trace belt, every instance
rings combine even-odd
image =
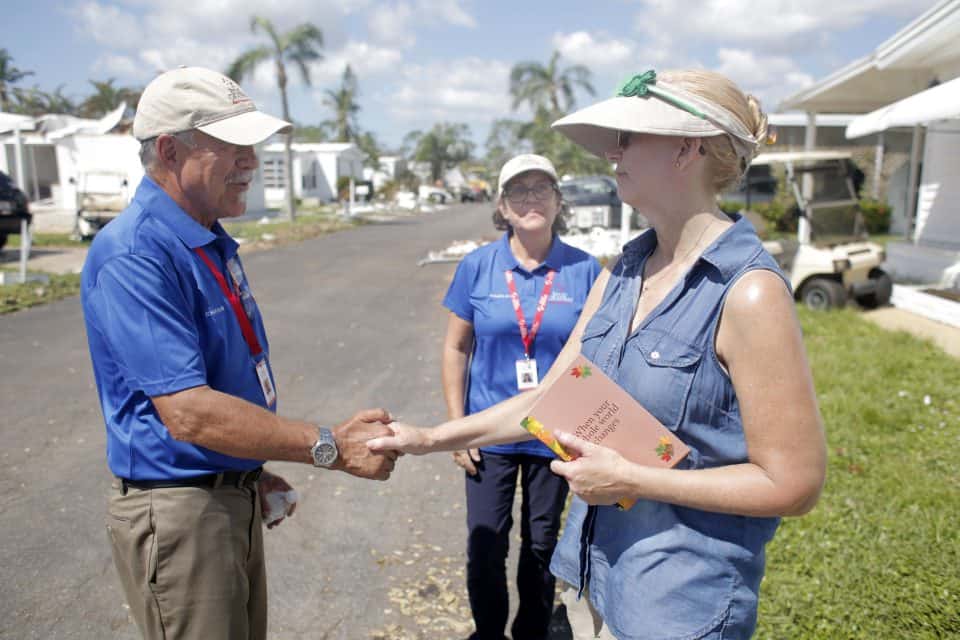
[[[263,471],[262,467],[247,471],[228,471],[180,479],[158,480],[131,480],[119,478],[121,491],[124,496],[130,488],[145,490],[165,488],[194,487],[218,488],[222,486],[241,488],[251,487],[258,479]]]

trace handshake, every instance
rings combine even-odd
[[[423,454],[429,451],[428,446],[431,442],[429,435],[430,430],[395,422],[385,409],[369,409],[358,412],[350,419],[331,429],[338,451],[337,460],[328,468],[366,479],[387,480],[394,468],[397,458],[405,453]],[[296,491],[281,477],[264,470],[259,478],[260,498],[263,519],[268,528],[273,528],[295,512],[298,499]]]
[[[394,421],[385,409],[369,409],[358,412],[350,419],[332,428],[338,451],[338,458],[330,469],[339,470],[358,477],[379,480],[387,480],[394,468],[397,458],[406,452],[419,453],[425,452],[416,447],[409,446],[412,440],[425,440],[424,430],[414,428]]]

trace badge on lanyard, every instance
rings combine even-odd
[[[526,321],[521,306],[512,270],[505,271],[505,277],[517,319],[524,350],[524,359],[515,361],[518,390],[524,391],[536,388],[539,384],[539,378],[536,360],[530,357],[531,347],[542,323],[543,316],[549,297],[555,275],[555,271],[551,269],[546,275],[543,290],[539,298],[533,323],[528,332]]]
[[[516,361],[516,365],[517,385],[519,390],[523,391],[536,388],[539,383],[537,364],[536,360],[532,359],[522,359]]]
[[[241,289],[241,284],[243,280],[243,273],[238,259],[234,256],[227,261],[227,266],[237,289]]]
[[[234,312],[241,329],[242,334],[249,349],[250,356],[255,363],[255,370],[267,407],[273,407],[276,401],[276,392],[271,379],[268,362],[241,298],[242,294],[240,285],[243,275],[238,261],[234,258],[227,262],[229,274],[237,287],[233,288],[229,286],[224,276],[211,259],[201,248],[197,246],[194,250],[211,272],[221,289]]]
[[[266,357],[256,363],[256,371],[266,403],[268,407],[273,407],[276,401],[276,392],[272,382]]]

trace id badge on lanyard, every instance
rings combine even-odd
[[[213,274],[234,312],[254,364],[255,370],[267,407],[273,407],[276,402],[276,392],[270,374],[268,359],[261,346],[248,316],[244,303],[241,299],[242,293],[240,285],[242,281],[242,273],[238,261],[232,259],[228,261],[228,268],[235,287],[230,287],[223,274],[201,247],[193,249]]]
[[[264,355],[262,359],[258,360],[255,367],[258,379],[262,389],[266,403],[268,407],[273,407],[276,401],[276,392],[271,379],[267,357]]]
[[[537,367],[537,363],[535,359],[524,358],[516,361],[516,366],[517,384],[518,390],[524,391],[536,388],[539,382]]]
[[[522,310],[514,279],[513,272],[509,270],[505,271],[505,277],[510,294],[513,307],[518,320],[518,324],[524,349],[524,359],[515,361],[517,386],[518,390],[523,391],[534,389],[539,385],[539,376],[536,360],[530,357],[531,347],[542,323],[544,312],[548,302],[550,293],[555,275],[555,271],[551,269],[546,275],[543,290],[539,298],[533,324],[528,331],[525,318]]]

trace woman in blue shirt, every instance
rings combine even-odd
[[[442,360],[442,382],[450,419],[472,414],[538,386],[539,378],[549,369],[577,321],[589,290],[601,269],[595,258],[560,241],[556,233],[562,229],[561,201],[555,168],[547,158],[526,153],[508,161],[501,170],[494,225],[505,232],[500,240],[475,250],[460,263],[443,303],[450,313]],[[510,631],[513,639],[546,640],[555,596],[555,579],[549,570],[567,491],[566,481],[549,470],[552,452],[536,440],[454,452],[454,461],[465,469],[468,536],[467,586],[478,640],[502,640],[509,614],[506,564],[517,475],[522,489],[521,543],[517,581],[520,605]]]
[[[717,195],[741,179],[766,135],[766,118],[755,101],[724,76],[694,69],[658,75],[651,71],[633,76],[618,89],[615,97],[566,116],[552,125],[571,140],[614,163],[620,197],[644,214],[653,228],[625,246],[621,258],[600,276],[568,341],[540,388],[548,388],[582,352],[690,447],[690,454],[673,470],[631,464],[615,451],[560,434],[557,440],[577,459],[550,464],[575,494],[550,570],[573,588],[564,594],[576,638],[725,640],[750,638],[755,628],[766,543],[772,538],[782,516],[804,515],[816,504],[824,481],[826,458],[823,430],[790,286],[744,217],[724,215],[716,206]],[[416,453],[518,440],[523,435],[516,425],[542,394],[537,391],[515,397],[478,414],[425,430],[391,424],[396,435],[367,443],[375,450],[394,448]],[[624,496],[637,500],[627,512],[608,506]]]

